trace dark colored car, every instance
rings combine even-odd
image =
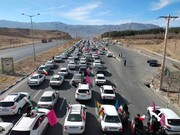
[[[100,73],[104,73],[106,70],[106,68],[102,65],[96,65],[95,68],[95,72],[96,74]]]
[[[156,67],[160,66],[160,65],[157,60],[153,59],[149,60],[147,60],[147,63],[149,63],[149,66]]]
[[[84,75],[80,73],[76,73],[76,75],[75,73],[73,77],[70,82],[70,83],[72,86],[76,86],[77,87],[79,83],[83,83],[84,79]]]

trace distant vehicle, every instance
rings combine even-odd
[[[106,84],[106,80],[104,74],[97,74],[94,79],[95,80],[95,84],[97,85],[101,85],[99,84],[103,85]]]
[[[49,111],[48,109],[39,108],[38,111],[34,110],[33,111],[34,115],[33,115],[30,117],[25,114],[22,116],[14,126],[11,131],[9,135],[40,135],[44,134],[49,124],[48,120],[46,115],[50,112]]]
[[[70,106],[70,108],[67,113],[64,124],[64,132],[65,132],[69,134],[83,134],[84,130],[85,130],[86,122],[86,106],[84,105],[78,104],[74,104]]]
[[[101,73],[105,73],[106,69],[102,64],[96,64],[95,67],[95,74]]]
[[[49,85],[52,87],[56,87],[54,86],[58,87],[61,86],[61,85],[64,81],[64,76],[60,75],[53,75],[50,79]]]
[[[149,117],[155,116],[158,119],[156,120],[160,122],[162,115],[166,116],[165,117],[165,125],[161,128],[163,129],[163,133],[167,134],[168,135],[179,135],[180,133],[180,118],[175,112],[168,108],[163,108],[159,106],[155,106],[155,111],[153,111],[153,107],[151,106],[147,108],[148,113]]]
[[[81,82],[78,86],[78,88],[76,90],[75,95],[75,99],[78,100],[91,100],[92,98],[92,92],[88,84],[81,84]]]
[[[60,56],[55,56],[54,59],[55,62],[61,62],[62,61],[62,57]]]
[[[146,61],[148,62],[146,63],[149,63],[149,66],[156,67],[160,66],[160,64],[158,64],[158,61],[154,59],[150,59]]]
[[[47,43],[48,41],[48,39],[46,38],[44,38],[40,41],[43,43]]]
[[[38,68],[37,72],[40,74],[46,74],[47,71],[47,75],[50,70],[50,67],[47,65],[42,65]]]
[[[69,69],[74,69],[74,71],[77,67],[77,63],[76,65],[75,61],[69,61],[68,65],[67,65]]]
[[[111,52],[107,52],[106,56],[108,57],[112,57],[113,56]]]
[[[23,108],[27,102],[28,99],[29,101],[30,97],[29,93],[25,92],[20,92],[18,93],[11,93],[7,95],[4,99],[0,101],[0,116],[9,115],[13,115],[17,114],[20,115],[22,111]]]
[[[69,72],[68,68],[60,68],[59,72],[57,73],[60,75],[64,76],[64,77],[68,76]]]
[[[59,98],[59,92],[57,91],[45,91],[40,98],[37,104],[38,107],[43,108],[53,109],[55,106]]]
[[[84,79],[84,78],[83,74],[77,73],[75,74],[74,75],[72,79],[71,78],[70,84],[73,86],[78,86],[79,83],[83,83]]]
[[[116,99],[115,88],[114,88],[110,85],[104,85],[100,87],[101,99],[104,100],[115,100]]]
[[[7,122],[0,122],[0,135],[8,135],[11,130],[13,127],[13,123]]]
[[[47,77],[43,74],[33,73],[35,74],[30,75],[28,79],[27,84],[30,86],[36,86],[41,84],[46,78]]]
[[[103,115],[100,115],[100,123],[102,131],[106,133],[106,132],[117,133],[122,134],[123,129],[121,120],[115,107],[116,106],[110,105],[101,105],[100,111],[103,107],[103,110],[104,108]]]
[[[52,42],[52,39],[50,38],[49,37],[48,42]]]
[[[50,68],[54,68],[55,66],[55,61],[54,60],[50,60],[46,62],[45,65]]]

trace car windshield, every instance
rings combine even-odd
[[[180,126],[180,119],[168,119],[168,124],[171,125],[176,126]]]
[[[38,76],[31,76],[31,79],[38,79]]]
[[[54,78],[54,77],[50,80],[53,81],[59,81],[61,79],[59,78]]]
[[[104,90],[104,93],[109,94],[114,94],[114,91],[112,90]]]
[[[52,101],[52,97],[41,97],[40,101],[47,102],[48,102]]]
[[[89,90],[85,90],[81,89],[77,91],[80,93],[89,93]]]
[[[10,107],[14,105],[14,102],[0,102],[0,106],[3,107]]]
[[[66,72],[66,70],[62,69],[61,68],[60,72]]]
[[[101,79],[104,80],[106,78],[102,77],[99,77],[98,75],[97,79]]]
[[[67,121],[78,122],[82,121],[82,118],[80,114],[69,114]]]
[[[18,131],[12,130],[9,135],[30,135],[30,131]]]
[[[106,116],[105,121],[105,122],[112,123],[119,123],[120,121],[119,117],[117,116]]]

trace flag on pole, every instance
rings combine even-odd
[[[58,121],[57,117],[53,109],[47,114],[48,123],[49,121],[50,126],[54,126]]]
[[[132,118],[131,125],[130,124],[131,130],[131,132],[134,133],[135,129],[135,123],[134,118]]]
[[[69,100],[67,104],[67,108],[69,111],[71,107],[70,102]]]
[[[139,119],[142,121],[144,121],[146,116],[144,115],[142,115]]]
[[[122,105],[118,108],[118,112],[122,114],[124,110],[124,106]]]
[[[116,99],[115,106],[117,111],[118,111],[119,103],[118,104],[118,99]]]
[[[165,115],[163,114],[160,120],[160,122],[161,126],[165,126],[166,125],[165,122]]]
[[[46,75],[48,75],[47,71],[44,69],[43,69],[42,73]]]
[[[153,112],[157,111],[156,110],[156,109],[154,101],[152,102]]]

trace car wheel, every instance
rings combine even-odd
[[[17,115],[21,115],[21,108],[19,108],[17,112]]]

